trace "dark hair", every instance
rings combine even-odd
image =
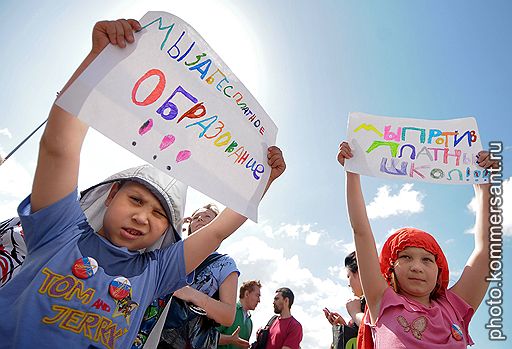
[[[289,307],[290,309],[294,301],[294,295],[292,291],[288,288],[287,287],[283,287],[276,290],[276,294],[277,292],[281,293],[282,297],[284,298],[288,298],[289,300]]]
[[[261,288],[262,286],[259,280],[251,280],[247,281],[244,281],[241,287],[240,286],[239,297],[241,299],[245,297],[245,291],[252,292],[256,287]]]
[[[358,271],[358,267],[355,250],[345,257],[345,262],[344,260],[345,267],[353,273],[357,273]]]

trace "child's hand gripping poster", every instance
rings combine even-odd
[[[472,117],[448,120],[428,120],[379,116],[356,112],[351,112],[349,116],[347,137],[353,153],[354,157],[346,160],[345,167],[347,171],[376,177],[391,178],[449,184],[475,184],[488,182],[490,172],[478,166],[477,161],[477,155],[482,148],[476,120]]]
[[[270,168],[267,163],[267,147],[275,143],[277,127],[252,95],[228,67],[193,28],[176,16],[163,12],[149,12],[139,21],[143,29],[135,34],[135,42],[124,49],[109,45],[57,101],[58,105],[125,148],[165,172],[240,213],[256,221],[258,205],[270,173]]]

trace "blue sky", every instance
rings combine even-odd
[[[0,71],[2,116],[0,120],[0,151],[3,156],[45,118],[55,96],[90,48],[90,35],[93,24],[100,19],[139,18],[148,10],[167,11],[179,16],[195,28],[247,86],[279,127],[278,144],[284,151],[288,166],[285,176],[276,183],[260,205],[260,224],[248,223],[220,248],[235,257],[242,272],[241,279],[260,278],[264,284],[262,302],[252,316],[256,327],[264,325],[270,316],[273,290],[287,284],[296,292],[296,302],[291,311],[305,327],[304,349],[326,347],[332,332],[321,311],[324,306],[346,313],[343,305],[350,294],[342,267],[343,259],[350,249],[352,240],[344,200],[344,173],[335,158],[338,145],[345,136],[349,111],[361,111],[373,114],[430,119],[443,119],[476,116],[483,144],[493,140],[502,140],[506,148],[503,155],[509,158],[512,146],[510,113],[511,109],[512,54],[510,48],[512,3],[505,1],[301,1],[228,1],[103,1],[73,2],[51,1],[2,1],[0,5],[0,29],[3,34]],[[448,186],[364,178],[363,183],[367,203],[373,206],[374,217],[371,221],[378,243],[382,244],[388,231],[403,226],[416,226],[435,234],[449,259],[452,282],[457,279],[473,248],[472,235],[468,233],[474,222],[474,215],[468,206],[473,197],[471,186]],[[39,133],[0,168],[0,219],[11,216],[22,197],[29,193],[37,152]],[[142,162],[93,131],[84,145],[80,183],[82,187],[97,182],[117,170]],[[488,306],[481,304],[469,328],[477,348],[505,348],[505,343],[490,343],[484,326],[488,317]],[[188,212],[209,200],[192,191],[187,204]],[[505,167],[505,201],[512,196],[511,168]],[[511,247],[512,221],[506,216],[504,250]],[[509,300],[504,306],[506,322],[510,323],[512,308]],[[511,282],[505,279],[505,293],[510,293]],[[504,203],[510,213],[512,198]],[[389,213],[390,202],[396,209]]]

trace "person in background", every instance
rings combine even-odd
[[[260,301],[260,290],[262,286],[259,280],[250,280],[244,282],[240,288],[239,295],[239,301],[236,308],[235,320],[230,327],[222,326],[218,327],[219,333],[220,331],[219,349],[249,348],[249,339],[251,335],[253,326],[250,311],[254,310]]]
[[[333,327],[333,343],[331,347],[340,347],[340,339],[345,345],[348,341],[357,336],[357,331],[363,317],[366,304],[360,280],[355,250],[345,257],[344,263],[349,284],[354,296],[346,302],[346,308],[351,318],[348,323],[345,320],[339,313],[330,311],[326,308],[323,309],[324,314],[329,322]],[[346,330],[341,326],[348,326],[353,330]]]
[[[274,313],[278,315],[276,319],[270,324],[268,339],[266,345],[266,349],[299,349],[303,336],[303,332],[302,325],[291,315],[291,307],[294,302],[294,294],[288,287],[282,287],[277,289],[274,298],[273,307],[274,305]]]
[[[230,325],[233,321],[235,317],[236,303],[236,291],[239,274],[235,261],[229,255],[222,255],[217,252],[213,252],[210,256],[215,256],[215,260],[209,264],[195,275],[194,280],[192,284],[174,292],[173,296],[194,304],[205,311],[207,317],[222,325]],[[192,236],[196,231],[208,225],[219,213],[218,208],[213,204],[208,204],[196,210],[191,217],[184,221],[189,221],[188,230],[188,236]],[[181,344],[187,338],[178,338],[185,332],[178,329],[171,328],[167,325],[173,322],[171,318],[173,314],[169,313],[161,335],[160,343],[157,348],[179,348]]]

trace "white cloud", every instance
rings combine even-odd
[[[280,236],[284,236],[296,239],[299,237],[300,232],[307,230],[310,227],[307,225],[305,226],[297,224],[284,224],[277,229],[274,234],[274,237]]]
[[[17,215],[17,207],[21,201],[23,199],[31,192],[32,176],[27,169],[17,162],[15,158],[11,157],[4,163],[0,167],[0,221],[10,218]]]
[[[345,255],[355,251],[355,244],[353,241],[346,243],[344,240],[340,240],[335,242],[335,246],[341,248],[343,252]]]
[[[6,136],[10,139],[12,139],[12,135],[8,129],[6,128],[2,128],[4,129],[0,129],[0,135]]]
[[[306,236],[305,243],[311,246],[315,246],[318,244],[319,240],[322,235],[321,233],[313,231],[309,231]]]
[[[342,279],[346,278],[346,270],[345,266],[340,264],[340,265],[333,266],[329,266],[328,269],[330,275],[338,279]]]
[[[252,316],[254,327],[252,338],[254,340],[256,330],[264,325],[273,314],[272,304],[274,293],[277,288],[285,286],[291,288],[295,295],[295,301],[292,307],[292,314],[303,324],[304,336],[301,348],[313,348],[328,347],[332,339],[331,328],[323,314],[322,309],[326,307],[333,311],[337,311],[346,317],[348,316],[344,308],[344,301],[352,296],[350,289],[346,284],[346,275],[341,275],[341,280],[336,276],[332,278],[320,278],[311,270],[303,266],[298,255],[286,256],[285,249],[272,247],[256,235],[261,233],[261,228],[255,224],[251,224],[246,227],[254,234],[236,240],[235,238],[226,240],[221,247],[220,252],[226,252],[236,260],[241,273],[240,282],[250,279],[259,279],[263,284],[261,302]]]
[[[276,239],[282,237],[294,239],[294,240],[303,239],[307,245],[314,246],[318,245],[320,238],[326,233],[313,230],[312,225],[310,224],[293,224],[285,223],[287,224],[282,224],[276,229],[268,225],[264,225],[261,229],[263,229],[265,236],[272,239]]]
[[[273,236],[273,230],[271,226],[269,225],[264,225],[262,228],[263,232],[266,237],[272,238]]]
[[[369,219],[384,218],[405,213],[408,214],[423,212],[423,203],[422,205],[423,194],[418,191],[412,190],[414,184],[408,183],[403,185],[398,194],[394,195],[391,195],[391,188],[386,185],[379,188],[375,197],[366,207]]]
[[[503,204],[501,207],[503,217],[502,230],[504,236],[512,236],[512,218],[510,212],[512,212],[512,176],[502,182],[502,194]],[[476,197],[473,197],[469,204],[467,206],[470,211],[475,214],[478,208],[477,201]],[[475,226],[470,228],[464,233],[474,234]],[[506,214],[507,211],[510,214]]]

